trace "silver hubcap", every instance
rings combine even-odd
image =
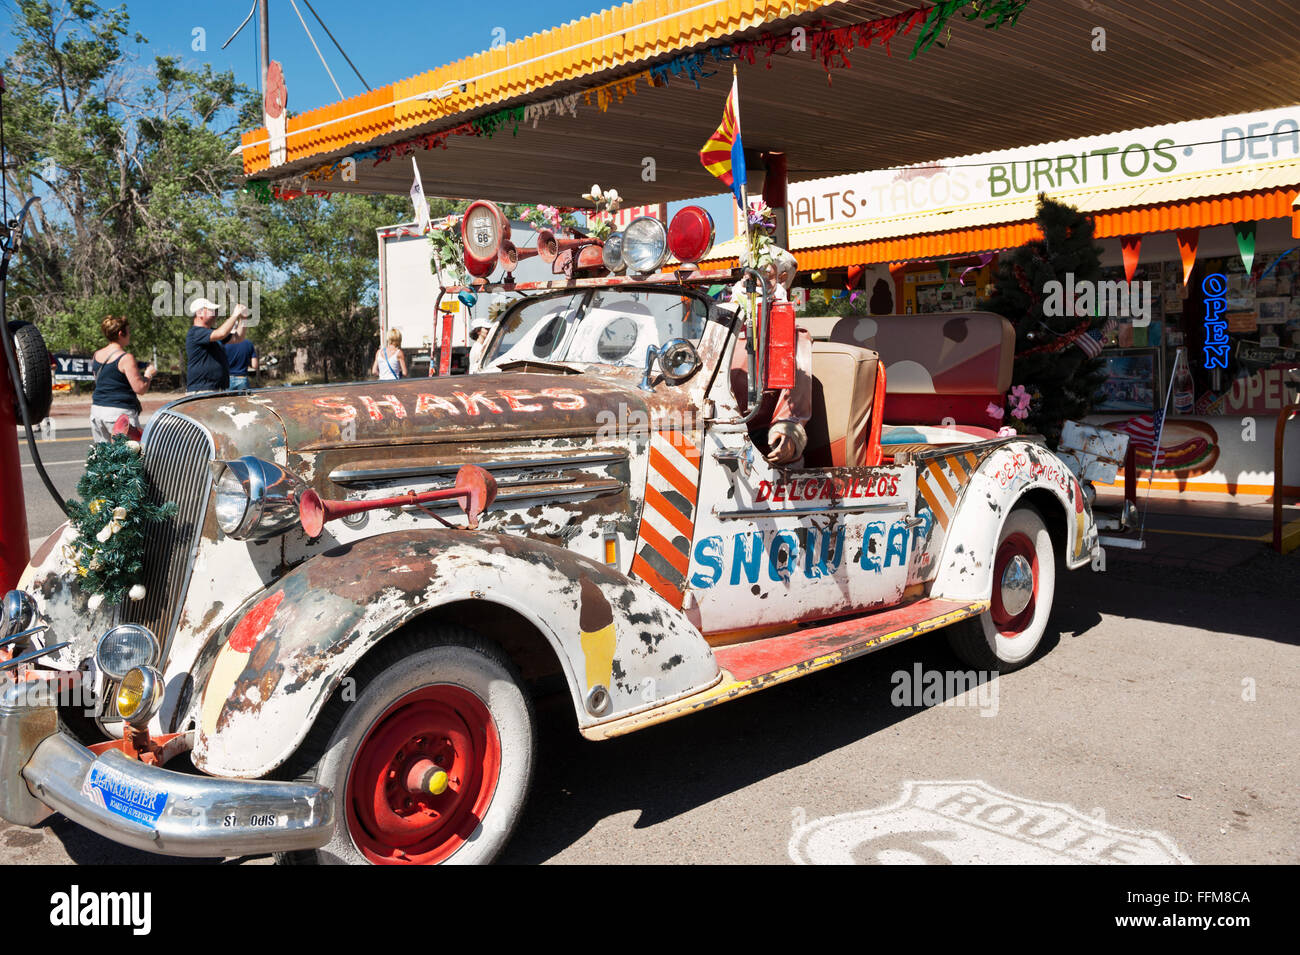
[[[1001,597],[1003,607],[1007,614],[1013,617],[1021,613],[1028,605],[1033,595],[1033,577],[1031,565],[1023,556],[1017,554],[1011,558],[1004,569],[1001,581]]]

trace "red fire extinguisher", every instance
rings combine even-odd
[[[793,388],[795,384],[796,366],[796,331],[794,307],[790,302],[771,302],[767,318],[766,357],[766,372],[765,389],[778,390]]]

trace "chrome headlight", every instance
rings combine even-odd
[[[613,273],[620,272],[626,267],[622,257],[623,241],[623,233],[616,232],[609,235],[604,241],[602,251],[602,260],[606,269]]]
[[[637,273],[648,273],[657,270],[666,260],[668,252],[666,231],[662,222],[652,217],[641,217],[632,221],[623,232],[621,256],[629,271]]]
[[[154,666],[159,662],[161,654],[159,641],[148,628],[135,624],[123,624],[109,630],[100,639],[96,647],[95,662],[99,669],[112,680],[121,680],[132,669],[143,666]]]
[[[0,622],[0,639],[29,629],[35,617],[36,609],[34,600],[26,591],[12,590],[6,593],[3,602],[3,618]]]
[[[161,703],[163,694],[163,680],[158,670],[151,666],[141,666],[132,669],[124,675],[116,696],[115,703],[118,714],[128,723],[137,726],[146,725]]]
[[[298,524],[297,496],[306,488],[305,483],[291,472],[275,464],[253,456],[245,456],[237,460],[224,462],[217,481],[215,510],[218,524],[223,533],[235,539],[266,539],[285,532]]]

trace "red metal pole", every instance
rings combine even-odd
[[[0,489],[4,489],[0,496],[0,587],[7,591],[15,588],[30,559],[29,541],[19,448],[17,437],[18,415],[7,361],[3,352],[0,348]]]
[[[450,313],[443,313],[443,321],[441,333],[441,340],[439,354],[439,376],[445,376],[450,374],[452,353],[452,338],[455,316]]]

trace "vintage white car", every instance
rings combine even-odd
[[[156,414],[144,437],[143,461],[157,500],[177,502],[178,513],[150,530],[145,558],[146,599],[92,609],[61,552],[73,533],[65,526],[42,545],[4,609],[5,650],[17,660],[0,696],[0,816],[30,826],[55,811],[124,844],[171,855],[227,856],[274,851],[293,861],[400,863],[487,862],[500,854],[521,814],[535,767],[534,695],[551,687],[568,695],[582,735],[602,740],[704,709],[941,627],[970,667],[1007,671],[1031,660],[1048,623],[1059,570],[1101,563],[1087,491],[1037,437],[1003,437],[971,423],[1009,387],[1012,335],[1005,320],[988,314],[811,319],[813,412],[801,467],[773,468],[762,455],[763,428],[741,413],[730,361],[741,319],[703,292],[718,273],[581,277],[581,269],[518,300],[495,327],[480,375],[278,389],[184,399]],[[769,329],[779,310],[769,302],[742,390],[751,406],[790,356]],[[190,756],[185,772],[163,767],[182,752]],[[94,690],[90,713],[76,692]]]

